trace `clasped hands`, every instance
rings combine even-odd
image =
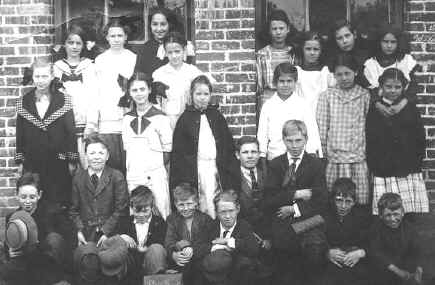
[[[277,217],[281,219],[284,219],[294,215],[295,211],[293,206],[291,205],[286,205],[288,206],[284,206],[280,207],[276,213]],[[302,200],[307,201],[311,199],[312,195],[312,190],[310,189],[300,189],[295,192],[294,196],[294,200]]]
[[[180,250],[172,252],[172,257],[174,261],[177,265],[182,267],[189,263],[193,256],[193,249],[190,245],[190,242],[189,242],[185,240],[181,240],[176,243],[176,248]]]
[[[341,268],[344,266],[351,267],[355,266],[359,261],[361,258],[365,257],[366,253],[363,249],[357,249],[346,253],[346,252],[338,248],[333,248],[328,251],[327,256],[330,261],[336,265]]]

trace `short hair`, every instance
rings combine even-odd
[[[236,143],[236,150],[239,151],[240,151],[241,147],[245,144],[256,144],[258,148],[259,147],[259,143],[257,139],[258,138],[256,138],[252,136],[243,136],[239,138]]]
[[[192,83],[191,81],[190,89],[190,93],[192,97],[195,90],[197,84],[203,84],[207,86],[209,90],[210,93],[212,93],[212,85],[209,79],[206,75],[200,75],[193,79]]]
[[[36,188],[38,193],[40,193],[39,185],[40,179],[38,174],[36,173],[26,172],[19,178],[18,179],[16,183],[16,192],[18,195],[19,189],[20,187],[28,185],[32,185]]]
[[[30,67],[25,68],[23,73],[22,84],[24,85],[33,84],[33,73],[36,68],[42,68],[49,67],[50,69],[50,73],[53,74],[53,66],[52,61],[50,57],[35,57],[33,62],[30,66]],[[50,93],[52,90],[52,88],[50,88]]]
[[[393,55],[395,59],[399,61],[404,58],[405,54],[409,53],[409,43],[404,33],[397,27],[391,24],[383,24],[377,32],[376,36],[375,57],[378,61],[382,58],[383,54],[381,46],[381,43],[386,35],[390,33],[396,38],[397,42],[397,46],[396,50]]]
[[[228,189],[217,194],[213,200],[215,207],[216,211],[218,207],[218,203],[221,201],[227,202],[231,202],[235,204],[238,208],[240,205],[240,203],[239,196],[236,191],[232,189]]]
[[[146,204],[153,204],[154,200],[154,197],[152,192],[148,187],[141,185],[135,188],[131,193],[130,198],[130,203],[133,207],[135,205]]]
[[[281,21],[285,23],[289,28],[290,30],[291,24],[291,23],[286,12],[283,10],[279,9],[276,9],[272,10],[269,17],[268,28],[270,31],[271,22],[274,21]]]
[[[339,48],[336,41],[336,32],[344,27],[348,28],[351,33],[355,33],[356,29],[352,23],[347,20],[343,18],[339,19],[337,19],[332,25],[330,31],[329,37],[330,45],[332,48],[333,46],[336,51],[340,49]]]
[[[355,202],[356,200],[356,184],[349,178],[341,177],[343,178],[340,178],[336,179],[332,186],[331,197],[331,198],[335,198],[336,196],[341,195],[344,197],[351,197]]]
[[[170,32],[164,37],[163,42],[164,47],[166,48],[166,45],[170,43],[175,43],[179,44],[182,48],[186,47],[187,43],[187,41],[184,35],[179,32],[173,31],[174,32]]]
[[[284,62],[282,63],[281,63],[275,68],[273,76],[273,83],[276,85],[279,78],[281,76],[284,74],[288,74],[289,75],[296,81],[298,80],[298,72],[296,67],[292,64],[288,62]]]
[[[103,145],[104,149],[105,147],[107,151],[110,152],[109,149],[108,144],[96,133],[92,133],[84,140],[85,142],[85,152],[86,152],[89,145],[94,144],[98,144],[96,143]]]
[[[385,82],[386,80],[391,79],[395,79],[400,81],[402,85],[403,88],[405,88],[408,83],[408,81],[405,76],[403,72],[399,69],[395,68],[389,68],[385,70],[379,78],[378,81],[380,86],[382,86]]]
[[[306,125],[303,121],[297,120],[289,120],[285,122],[282,128],[282,136],[284,137],[288,136],[293,133],[298,132],[300,132],[307,140],[308,138],[307,129]]]
[[[385,209],[388,209],[393,211],[403,207],[403,205],[401,197],[399,194],[395,193],[387,192],[389,193],[384,193],[380,198],[377,203],[379,215],[383,214]]]
[[[325,43],[322,37],[319,32],[315,31],[307,31],[302,33],[301,42],[301,44],[297,49],[299,56],[303,61],[304,59],[304,54],[303,50],[306,42],[309,41],[317,41],[320,45],[321,52],[318,60],[319,64],[323,65],[325,61]]]
[[[339,53],[333,58],[332,68],[334,72],[338,66],[344,66],[356,72],[359,70],[359,65],[355,58],[351,54],[345,53]]]
[[[188,199],[190,198],[194,198],[197,202],[199,198],[198,195],[198,190],[189,183],[180,183],[173,191],[173,198],[175,203],[179,201],[183,201]]]

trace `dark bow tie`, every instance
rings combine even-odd
[[[73,81],[78,81],[83,82],[83,79],[82,74],[76,74],[72,73],[71,75],[63,74],[62,75],[61,80],[62,82]]]
[[[131,122],[130,125],[133,130],[135,134],[139,134],[143,133],[144,130],[149,126],[150,122],[149,120],[144,117],[146,116],[142,116],[141,119],[141,125],[140,132],[138,132],[138,117],[134,118]]]

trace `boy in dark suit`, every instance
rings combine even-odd
[[[287,152],[273,159],[269,164],[264,190],[263,207],[271,221],[272,242],[275,253],[277,283],[284,284],[291,280],[297,284],[307,282],[306,278],[313,275],[303,271],[308,270],[313,271],[322,258],[323,247],[326,243],[324,235],[320,230],[310,231],[310,235],[305,234],[301,237],[297,236],[295,232],[290,225],[322,213],[326,210],[327,202],[327,195],[325,183],[324,167],[321,160],[305,152],[305,148],[307,141],[307,130],[304,122],[297,120],[289,120],[283,126],[282,133],[283,139]]]
[[[173,197],[175,206],[177,211],[170,214],[167,219],[167,230],[165,240],[165,245],[172,267],[183,273],[183,284],[203,285],[202,276],[198,274],[201,261],[205,255],[209,252],[211,240],[210,229],[213,220],[208,215],[203,213],[198,210],[198,192],[194,187],[186,183],[182,183],[173,190]]]
[[[139,284],[143,276],[162,273],[166,270],[167,266],[166,260],[167,256],[164,246],[164,242],[166,231],[166,224],[162,217],[153,214],[154,200],[153,194],[149,188],[145,186],[138,186],[131,192],[130,203],[132,211],[132,215],[120,222],[120,228],[119,232],[129,248],[129,259],[128,272],[129,279],[137,281],[130,284]]]
[[[380,220],[376,221],[372,227],[370,234],[369,257],[375,271],[373,275],[377,279],[375,284],[384,285],[407,284],[421,284],[423,271],[417,263],[420,252],[418,244],[416,228],[406,220],[402,220],[404,215],[404,210],[401,197],[395,193],[384,193],[378,201],[379,216]]]
[[[244,285],[253,284],[257,277],[255,273],[257,261],[256,260],[259,250],[258,244],[251,227],[244,219],[238,219],[238,215],[240,211],[240,205],[237,194],[233,190],[228,190],[217,195],[214,200],[217,216],[212,229],[212,235],[214,238],[211,243],[211,252],[204,258],[203,265],[203,270],[205,278],[210,284],[231,284]]]
[[[88,169],[79,169],[73,179],[72,205],[70,210],[70,214],[76,228],[77,236],[79,245],[85,244],[89,241],[97,242],[97,246],[101,245],[104,240],[116,233],[120,217],[127,216],[128,210],[128,193],[126,181],[120,171],[113,169],[106,165],[109,155],[108,146],[96,135],[91,135],[86,141],[85,146],[85,150],[88,163]]]

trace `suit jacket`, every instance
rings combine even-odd
[[[164,242],[167,228],[166,223],[160,216],[153,215],[151,219],[148,231],[148,235],[147,240],[145,245],[148,247],[152,244],[158,243],[159,244],[164,245]],[[133,223],[134,219],[134,216],[129,216],[121,219],[121,221],[119,224],[119,234],[126,234],[133,238],[137,243],[137,236],[135,224]]]
[[[167,217],[167,230],[165,240],[165,247],[169,256],[172,257],[172,253],[176,250],[176,242],[183,240],[191,241],[191,246],[193,249],[193,255],[192,260],[194,261],[203,258],[209,251],[212,237],[210,234],[213,221],[208,215],[197,210],[194,214],[191,229],[191,233],[189,234],[184,218],[176,212],[174,212]]]
[[[253,228],[256,233],[263,237],[268,236],[267,223],[264,213],[263,209],[261,208],[261,204],[264,197],[264,192],[265,172],[262,168],[257,166],[257,182],[259,187],[259,191],[254,198],[253,195],[252,188],[247,178],[241,172],[241,189],[239,197],[241,206],[240,218],[241,217],[246,220]]]
[[[121,217],[126,216],[128,212],[128,194],[127,185],[122,173],[105,165],[96,190],[91,181],[87,170],[80,169],[73,178],[72,205],[70,210],[70,214],[77,231],[82,231],[86,238],[92,236],[99,228],[107,237],[115,234],[118,227],[118,223]]]
[[[232,254],[239,254],[244,256],[254,258],[258,256],[259,250],[259,245],[253,233],[251,225],[246,221],[242,219],[238,219],[235,227],[231,235],[231,237],[235,239],[235,248]],[[216,238],[220,237],[220,222],[217,218],[213,223],[212,232],[212,240]],[[209,251],[209,253],[211,249],[211,245]]]

